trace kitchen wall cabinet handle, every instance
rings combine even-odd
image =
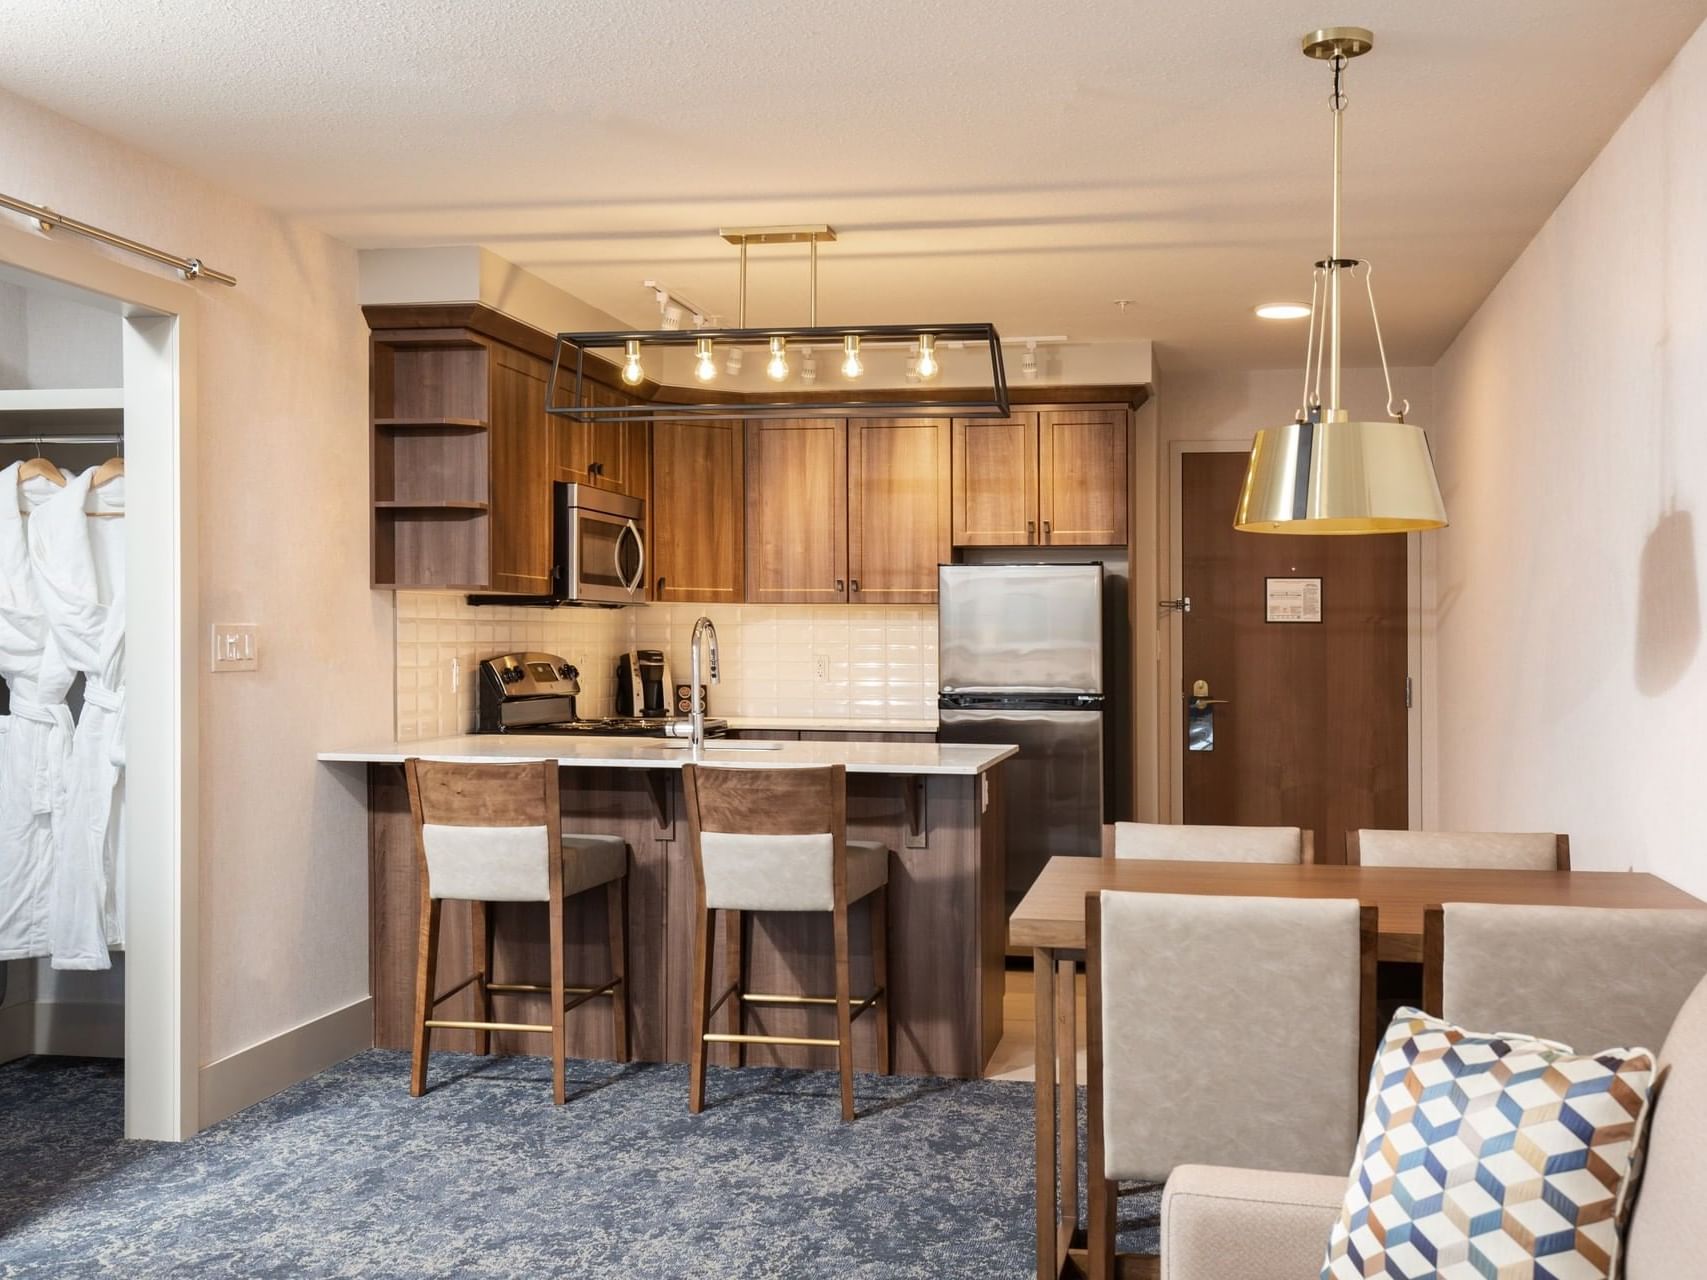
[[[845,584],[843,579],[837,579],[834,584],[835,590],[839,593],[844,591]]]
[[[1027,531],[1028,539],[1035,537],[1036,531],[1036,524],[1035,520],[1027,520]]]
[[[856,594],[860,592],[861,588],[857,579],[851,579],[850,584],[851,591]]]
[[[661,576],[657,578],[656,589],[657,595],[661,598],[665,590],[666,576]]]
[[[1045,542],[1049,541],[1052,534],[1051,521],[1045,520],[1043,523],[1043,533]]]

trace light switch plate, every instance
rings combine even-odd
[[[258,670],[258,627],[254,624],[213,624],[211,638],[211,670],[216,673]]]

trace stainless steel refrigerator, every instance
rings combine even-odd
[[[939,568],[939,739],[946,742],[1015,743],[1020,753],[1005,763],[1007,895],[1010,912],[1052,855],[1100,855],[1104,768],[1103,570],[1100,564],[1015,564],[1011,565],[946,565]]]

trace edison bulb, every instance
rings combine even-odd
[[[863,373],[863,364],[860,357],[860,338],[856,335],[849,335],[844,338],[844,359],[841,366],[843,375],[850,379],[859,378]]]
[[[915,370],[920,379],[927,380],[935,376],[940,369],[934,351],[934,336],[924,335],[920,338],[919,349]]]
[[[781,337],[772,337],[770,341],[770,358],[766,367],[766,372],[771,379],[777,381],[785,380],[789,374],[789,365],[786,354],[786,340]]]
[[[630,386],[639,384],[644,378],[639,341],[630,339],[625,342],[625,360],[622,372],[623,381]]]
[[[698,339],[696,343],[697,357],[695,372],[696,379],[701,382],[708,382],[714,380],[717,373],[710,339]]]

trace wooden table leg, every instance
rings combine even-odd
[[[1056,1027],[1055,1009],[1054,954],[1051,949],[1034,949],[1034,1000],[1036,1220],[1036,1259],[1038,1280],[1058,1280],[1057,1221],[1055,1055],[1054,1039]]]
[[[1057,1126],[1059,1149],[1060,1210],[1058,1250],[1062,1260],[1074,1242],[1078,1226],[1078,1150],[1076,990],[1077,961],[1071,957],[1057,961],[1055,1004],[1055,1047],[1057,1059]]]

